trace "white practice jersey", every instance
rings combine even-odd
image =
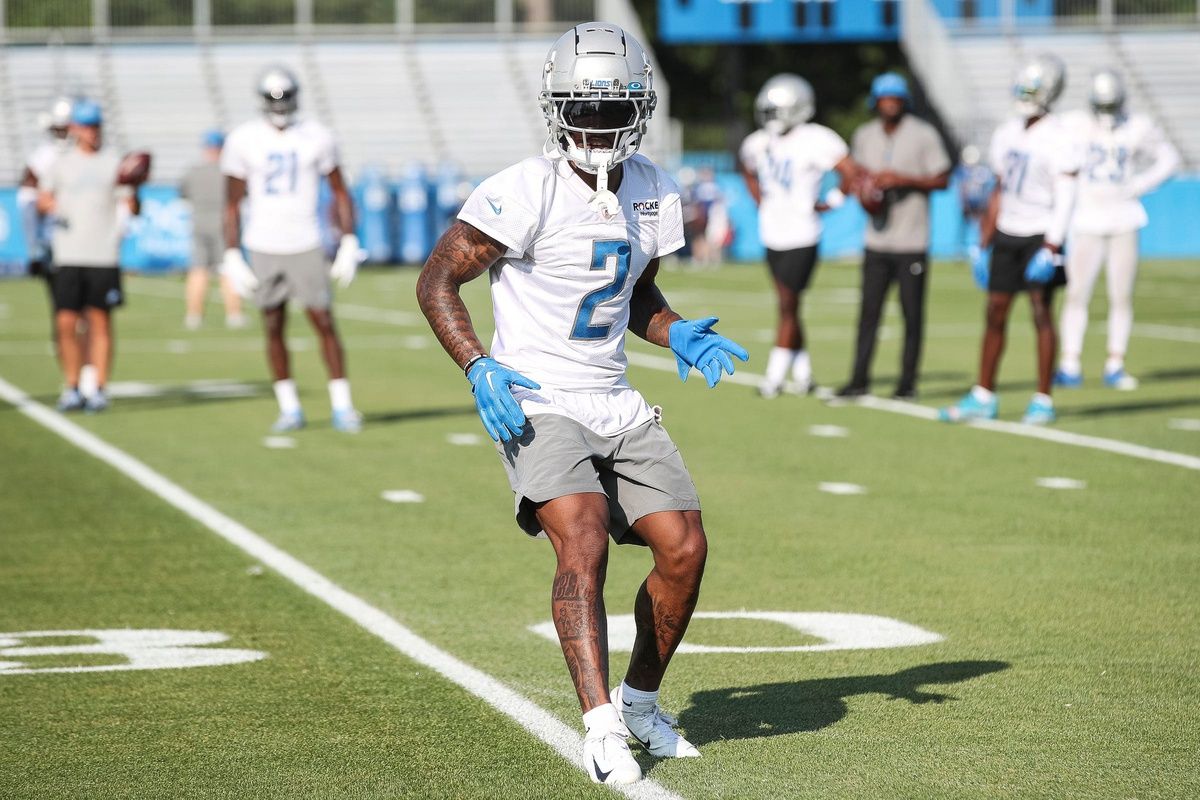
[[[820,239],[822,228],[820,216],[815,209],[823,176],[849,154],[848,146],[833,130],[820,125],[810,123],[794,127],[782,136],[774,136],[763,130],[758,130],[746,137],[741,146],[739,156],[746,170],[757,175],[761,194],[759,213],[760,238],[766,247],[773,250],[787,250],[816,245]]]
[[[316,121],[301,121],[280,130],[264,119],[255,119],[240,125],[227,137],[221,156],[221,169],[223,173],[246,181],[248,207],[242,242],[249,250],[270,254],[293,254],[320,247],[320,227],[318,219],[318,198],[321,179],[339,165],[338,151],[330,131]]]
[[[1133,114],[1121,119],[1117,125],[1106,124],[1090,112],[1082,111],[1069,115],[1068,120],[1082,143],[1084,157],[1072,225],[1072,230],[1094,234],[1115,234],[1143,228],[1149,220],[1139,197],[1143,190],[1139,184],[1151,172],[1166,168],[1159,178],[1150,182],[1156,184],[1167,177],[1178,164],[1178,154],[1157,125],[1146,115]]]
[[[1031,236],[1045,233],[1051,221],[1055,195],[1055,180],[1059,175],[1078,173],[1081,166],[1081,150],[1077,137],[1059,114],[1047,114],[1027,129],[1025,118],[1014,117],[1003,123],[993,134],[989,152],[989,165],[998,178],[1002,189],[997,228],[1011,236]]]
[[[490,351],[491,357],[539,383],[553,404],[555,395],[585,393],[636,396],[636,408],[643,417],[649,409],[627,382],[624,344],[634,287],[651,260],[679,250],[684,244],[679,187],[666,173],[640,154],[623,162],[623,177],[616,192],[620,207],[614,216],[605,218],[587,202],[593,192],[562,158],[531,157],[483,181],[469,197],[457,217],[509,248],[490,273],[495,333]],[[567,413],[608,436],[612,422],[583,413]],[[530,401],[519,395],[527,412],[566,413],[560,409],[531,407],[531,402],[547,402],[534,396]]]

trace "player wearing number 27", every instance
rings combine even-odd
[[[637,152],[655,104],[650,64],[641,46],[618,26],[596,22],[573,27],[552,46],[545,64],[540,101],[551,133],[545,151],[485,180],[470,197],[425,264],[417,286],[418,300],[436,335],[471,383],[478,411],[496,446],[514,492],[517,522],[528,535],[546,534],[558,558],[551,599],[554,622],[584,717],[584,768],[595,783],[630,783],[642,776],[625,739],[632,734],[653,756],[699,756],[657,705],[659,684],[695,608],[707,550],[698,496],[685,465],[655,412],[626,379],[625,331],[675,352],[681,379],[695,366],[712,388],[747,351],[712,330],[715,318],[687,321],[671,310],[655,282],[660,258],[682,247],[684,239],[679,187],[659,168]],[[625,680],[609,693],[604,586],[609,536],[619,544],[648,545],[655,564],[634,600],[637,636]],[[489,271],[496,332],[489,352],[478,339],[458,289]]]
[[[344,432],[358,433],[362,419],[352,404],[342,345],[333,322],[331,277],[344,288],[353,280],[361,252],[354,231],[354,209],[340,170],[338,153],[332,134],[318,122],[297,118],[299,85],[292,73],[283,67],[268,67],[256,84],[264,116],[239,125],[228,137],[219,162],[226,179],[225,228],[226,248],[220,272],[242,296],[252,296],[262,311],[270,366],[280,414],[272,429],[279,433],[303,428],[305,420],[291,372],[285,333],[288,299],[302,304],[319,340],[328,373],[333,427]],[[342,237],[332,268],[325,266],[317,212],[321,177],[328,179]],[[240,205],[247,200],[247,225],[241,230]],[[239,246],[244,244],[250,256],[248,264]]]

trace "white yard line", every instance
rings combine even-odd
[[[0,398],[12,404],[23,414],[89,454],[106,463],[314,597],[328,605],[408,657],[432,669],[511,718],[582,771],[582,738],[578,731],[497,680],[425,640],[386,613],[357,597],[240,523],[232,519],[124,451],[108,443],[58,413],[31,399],[25,392],[0,378]],[[682,799],[650,778],[639,783],[614,789],[636,800],[678,800]]]

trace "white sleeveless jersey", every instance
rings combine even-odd
[[[1113,127],[1104,124],[1091,112],[1081,111],[1070,115],[1068,120],[1082,144],[1084,155],[1072,227],[1079,232],[1097,234],[1114,234],[1140,229],[1148,223],[1146,211],[1133,190],[1134,178],[1153,160],[1162,157],[1162,148],[1170,146],[1161,130],[1150,118],[1140,114],[1132,114]]]
[[[457,217],[508,247],[506,255],[492,267],[490,275],[495,334],[489,354],[497,360],[537,382],[549,393],[608,393],[628,387],[624,346],[633,288],[651,260],[678,250],[684,243],[679,188],[672,179],[645,157],[637,155],[623,162],[624,174],[616,193],[621,207],[607,220],[588,204],[591,190],[563,158],[531,157],[483,181],[469,197]]]
[[[810,123],[794,127],[779,137],[759,129],[745,138],[740,149],[739,156],[747,171],[757,175],[761,194],[759,213],[760,238],[766,247],[773,250],[787,250],[816,245],[820,238],[822,229],[820,216],[815,209],[823,176],[849,154],[848,146],[833,130],[820,125]]]
[[[1078,139],[1060,115],[1048,114],[1026,129],[1024,118],[1014,117],[1003,123],[993,134],[989,151],[989,165],[1000,181],[1002,193],[997,224],[998,229],[1012,236],[1031,236],[1045,233],[1051,220],[1054,203],[1054,181],[1060,175],[1077,173],[1081,166],[1081,150]]]
[[[317,213],[320,180],[339,165],[338,153],[331,132],[315,121],[301,121],[280,130],[264,119],[254,119],[239,126],[228,136],[221,155],[221,169],[223,173],[246,181],[248,207],[242,242],[249,250],[272,254],[293,254],[317,248],[320,244],[320,227]]]

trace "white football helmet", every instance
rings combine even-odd
[[[657,101],[650,62],[642,46],[619,26],[602,22],[591,22],[576,26],[561,36],[551,48],[546,58],[539,102],[548,126],[550,140],[560,153],[584,171],[597,174],[631,157],[638,151]]]
[[[815,112],[815,99],[812,87],[805,79],[790,73],[782,73],[769,79],[760,90],[755,101],[755,117],[758,125],[772,134],[779,135],[810,120]]]
[[[1066,82],[1066,68],[1061,59],[1051,54],[1041,54],[1024,64],[1019,70],[1013,84],[1014,103],[1016,111],[1022,116],[1028,118],[1044,115],[1061,95]]]
[[[1089,103],[1094,114],[1099,117],[1106,117],[1114,119],[1123,115],[1126,98],[1126,92],[1120,73],[1110,68],[1104,68],[1093,73],[1089,95]]]
[[[256,87],[256,92],[262,99],[262,110],[272,124],[282,129],[293,123],[298,107],[299,84],[294,74],[285,67],[276,65],[267,68],[259,77]]]

